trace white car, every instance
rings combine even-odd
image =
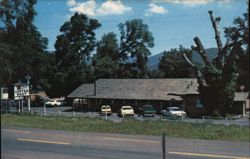
[[[59,100],[50,100],[46,102],[45,101],[45,105],[52,106],[59,106],[63,105],[63,102]]]
[[[122,116],[129,115],[133,116],[134,115],[134,111],[132,107],[130,106],[122,106],[119,111],[119,114]]]
[[[186,116],[186,112],[181,109],[178,107],[169,107],[165,110],[162,110],[162,115],[167,116],[173,116],[182,117]]]
[[[101,106],[101,114],[103,115],[108,114],[106,115],[111,115],[112,113],[111,107],[108,105],[105,105]]]

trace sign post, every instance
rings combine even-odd
[[[162,136],[162,155],[163,159],[165,159],[166,155],[166,144],[165,133],[163,133]]]
[[[19,115],[22,108],[23,111],[23,101],[24,97],[29,97],[29,85],[24,83],[23,83],[20,82],[16,83],[10,86],[9,89],[9,93],[8,91],[9,98],[11,98],[15,100],[18,100],[19,106],[18,111]]]
[[[26,82],[27,80],[27,82],[29,88],[31,76],[30,75],[26,75],[28,76],[25,76]],[[30,96],[28,94],[28,110],[30,113]]]

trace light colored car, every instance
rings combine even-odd
[[[122,106],[119,111],[119,114],[122,116],[129,115],[133,116],[134,115],[134,111],[132,107],[130,106]]]
[[[165,110],[162,110],[162,115],[167,116],[171,116],[182,117],[186,116],[186,112],[181,109],[178,107],[169,107]]]
[[[46,102],[45,101],[45,105],[52,106],[59,106],[63,105],[63,102],[60,100],[54,100],[52,99],[50,100]]]
[[[107,115],[105,114],[110,115],[112,114],[112,112],[111,107],[108,105],[104,105],[102,106],[101,107],[101,114],[103,115]]]

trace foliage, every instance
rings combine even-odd
[[[43,75],[44,75],[49,65],[47,61],[47,55],[45,50],[47,46],[47,38],[42,37],[36,27],[33,23],[36,13],[34,7],[36,0],[18,0],[14,1],[8,0],[2,0],[0,7],[0,19],[1,25],[0,32],[1,52],[1,56],[4,56],[4,62],[1,63],[3,69],[1,73],[1,81],[3,85],[8,85],[14,83],[18,81],[18,79],[24,80],[24,77],[28,74],[32,76],[31,83],[35,88],[40,88],[46,85]]]
[[[148,77],[147,63],[150,52],[149,48],[152,48],[154,45],[154,39],[152,34],[149,30],[147,25],[143,23],[144,22],[140,19],[132,19],[134,20],[129,20],[124,23],[123,23],[118,24],[121,35],[120,40],[120,50],[119,52],[124,61],[128,59],[128,57],[133,58],[131,59],[136,58],[136,61],[134,65],[129,65],[131,70],[133,71],[133,67],[132,69],[131,67],[135,66],[134,71],[138,71],[137,76],[139,78],[144,77]],[[127,67],[122,67],[125,68]]]
[[[202,72],[189,60],[185,54],[183,54],[187,62],[194,68],[199,84],[199,90],[201,97],[201,101],[205,107],[208,115],[214,115],[225,116],[227,112],[232,105],[234,100],[234,95],[238,76],[237,57],[239,57],[242,49],[241,47],[248,44],[248,28],[247,19],[248,15],[244,13],[244,18],[236,18],[234,22],[235,26],[231,27],[225,29],[226,37],[228,38],[227,42],[223,47],[221,40],[220,33],[218,29],[221,18],[219,17],[213,18],[213,12],[209,10],[210,17],[215,33],[215,38],[218,48],[218,52],[217,57],[210,61],[207,56],[204,48],[199,38],[195,36],[194,40],[197,46],[192,46],[192,50],[198,52],[202,58],[205,64]]]
[[[96,79],[103,78],[114,78],[118,76],[119,66],[120,59],[119,56],[119,47],[117,41],[116,36],[112,31],[111,33],[105,34],[103,35],[101,40],[98,42],[96,52],[92,59],[92,64],[94,68],[94,75]]]
[[[249,50],[247,50],[243,51],[239,56],[239,58],[236,62],[238,66],[239,70],[238,69],[239,75],[239,77],[237,81],[237,91],[248,91],[250,90],[249,85],[250,78],[249,77],[249,71],[250,73],[249,64],[250,66],[249,61],[250,61],[249,58]]]
[[[245,13],[244,12],[243,17],[238,17],[234,19],[233,26],[228,26],[230,27],[225,28],[224,32],[226,37],[232,40],[232,42],[236,43],[240,41],[241,42],[243,46],[239,51],[238,56],[238,60],[237,58],[236,63],[239,69],[238,72],[239,73],[239,77],[237,81],[238,85],[237,90],[241,91],[240,87],[242,87],[244,91],[248,91],[249,89],[249,25],[248,20],[249,16],[249,12],[247,9],[247,13]]]
[[[60,29],[61,35],[57,36],[57,39],[55,45],[55,49],[56,61],[59,69],[63,70],[65,69],[66,70],[72,66],[78,65],[85,62],[89,57],[92,50],[93,52],[96,42],[95,35],[94,30],[95,30],[101,26],[101,24],[95,19],[89,19],[86,15],[82,14],[75,13],[70,19],[70,21],[68,21],[63,24]]]
[[[159,66],[159,70],[161,73],[161,77],[166,78],[189,78],[194,77],[193,71],[191,66],[182,58],[182,53],[185,52],[187,56],[191,59],[192,57],[192,51],[188,49],[186,49],[181,46],[180,46],[179,50],[177,49],[172,49],[169,51],[164,51],[164,53],[160,60]]]
[[[66,22],[61,26],[60,30],[62,34],[57,36],[57,39],[55,45],[56,50],[55,53],[55,65],[54,72],[51,76],[50,81],[51,85],[48,87],[47,92],[49,96],[53,97],[57,97],[66,96],[70,93],[81,84],[91,82],[93,81],[93,68],[88,64],[88,60],[92,51],[93,51],[96,44],[95,33],[94,31],[102,25],[95,19],[89,19],[86,15],[82,14],[75,13],[70,19],[71,20]]]

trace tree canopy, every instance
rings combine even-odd
[[[103,78],[114,78],[118,77],[119,65],[120,61],[119,52],[119,48],[116,36],[113,32],[109,32],[111,33],[105,34],[103,35],[101,40],[97,43],[96,53],[93,57],[92,60],[92,64],[94,67],[94,75],[96,79]]]
[[[192,51],[189,49],[187,49],[182,46],[181,45],[179,49],[172,49],[169,51],[164,51],[164,53],[160,60],[159,66],[159,70],[161,73],[161,75],[159,76],[166,78],[187,78],[194,77],[193,71],[191,66],[182,58],[182,54],[185,53],[191,60],[192,56]]]
[[[137,77],[147,77],[148,75],[147,65],[148,57],[151,54],[149,48],[152,48],[154,45],[154,39],[152,33],[148,30],[148,25],[144,24],[142,20],[140,19],[132,19],[134,20],[129,20],[124,23],[120,23],[119,25],[119,29],[121,34],[120,41],[120,49],[119,53],[123,60],[127,60],[130,56],[130,58],[136,58],[136,60],[135,64],[130,66],[136,66],[135,70],[138,70]]]
[[[45,84],[44,82],[46,78],[44,75],[47,69],[48,63],[46,50],[48,39],[42,36],[35,25],[33,24],[36,13],[34,9],[34,5],[36,4],[36,0],[2,0],[0,3],[0,23],[1,21],[0,30],[0,41],[1,43],[0,48],[1,52],[1,56],[4,56],[4,62],[1,62],[1,76],[1,83],[4,85],[12,84],[18,81],[18,79],[23,80],[28,73],[32,77],[31,81],[32,85],[36,88],[42,88]]]
[[[58,35],[55,44],[56,51],[55,52],[55,59],[56,57],[55,65],[56,65],[54,74],[52,74],[52,78],[50,80],[51,84],[47,91],[48,94],[53,97],[67,96],[70,93],[78,86],[83,83],[93,82],[93,69],[90,65],[88,61],[91,53],[94,49],[96,45],[95,30],[99,28],[102,25],[95,19],[91,19],[86,16],[88,15],[75,13],[72,17],[61,26],[60,30],[63,34]]]

